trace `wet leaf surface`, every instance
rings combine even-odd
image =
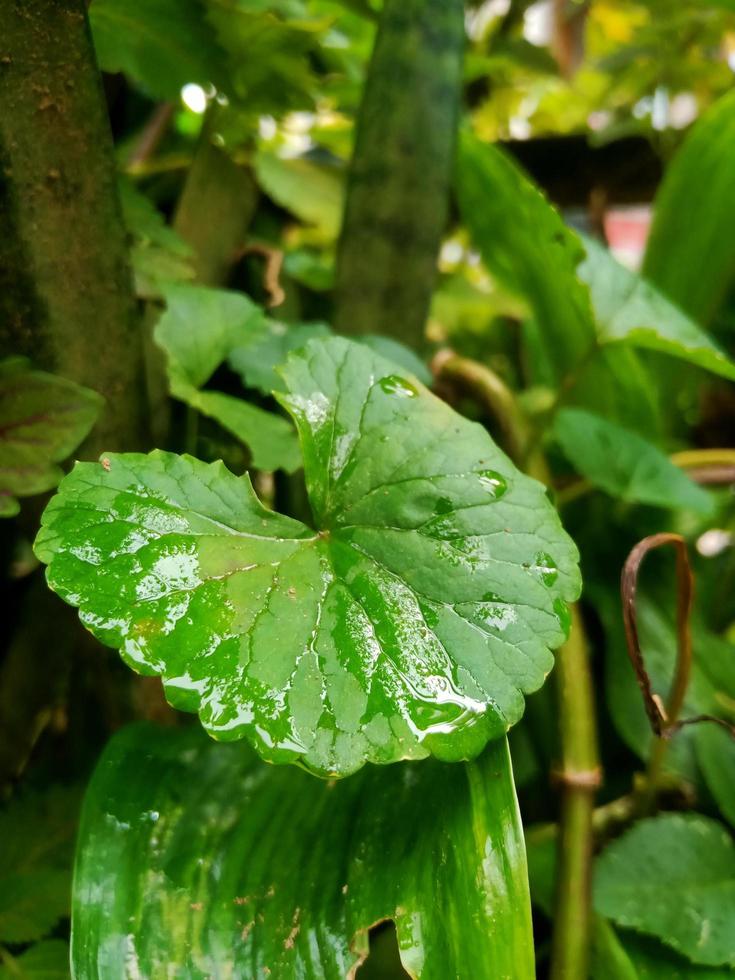
[[[474,763],[450,766],[433,761],[396,767],[368,767],[353,778],[334,784],[316,780],[304,773],[265,766],[247,748],[214,744],[200,730],[163,730],[139,724],[116,735],[99,764],[86,796],[76,865],[73,922],[73,960],[76,977],[114,979],[134,975],[153,980],[179,975],[193,977],[345,978],[367,954],[369,927],[387,918],[395,920],[402,961],[411,976],[432,980],[469,976],[483,980],[529,980],[533,975],[533,952],[524,849],[506,743],[499,739]]]
[[[105,457],[100,464],[79,464],[46,510],[36,547],[53,589],[79,609],[83,623],[139,672],[161,675],[170,703],[185,710],[197,710],[206,729],[221,740],[247,737],[267,760],[278,762],[300,761],[319,774],[348,774],[367,761],[384,763],[431,754],[449,760],[472,757],[521,718],[525,694],[541,686],[568,627],[567,603],[579,594],[578,554],[540,484],[517,471],[481,426],[463,419],[419,384],[364,347],[337,338],[313,342],[284,368],[286,391],[280,398],[299,428],[314,528],[262,508],[247,477],[237,478],[222,466],[159,452]]]

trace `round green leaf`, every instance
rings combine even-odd
[[[345,775],[368,761],[383,763],[433,754],[448,761],[472,757],[521,718],[525,694],[539,688],[553,663],[550,650],[564,640],[568,619],[565,603],[579,595],[577,553],[539,483],[518,472],[481,426],[463,419],[413,379],[397,375],[394,366],[360,344],[332,337],[291,356],[283,373],[287,390],[278,397],[297,422],[315,527],[267,511],[257,500],[248,477],[236,477],[222,466],[160,452],[103,457],[102,463],[77,465],[46,510],[36,547],[53,589],[79,609],[83,623],[139,672],[161,675],[171,704],[199,713],[206,730],[219,739],[248,738],[269,762],[299,761],[317,773]]]

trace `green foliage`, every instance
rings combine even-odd
[[[56,939],[50,939],[36,943],[17,956],[6,955],[5,963],[0,964],[0,980],[66,980],[69,976],[69,949],[66,942]]]
[[[666,171],[665,179],[656,196],[654,220],[645,257],[644,271],[647,277],[703,325],[711,322],[732,284],[735,256],[731,233],[735,195],[735,175],[732,164],[732,143],[735,136],[735,96],[730,93],[716,103],[696,125]]]
[[[108,0],[96,0],[90,11],[90,20],[97,54],[101,67],[110,72],[123,71],[140,83],[150,95],[163,99],[177,99],[181,88],[189,82],[205,86],[220,79],[220,53],[214,31],[207,21],[205,0]]]
[[[27,943],[44,938],[70,909],[70,865],[79,799],[79,792],[53,787],[42,794],[35,793],[16,798],[0,812],[0,835],[4,844],[0,853],[0,943],[7,944]],[[43,961],[40,951],[31,961]]]
[[[256,342],[265,337],[267,329],[261,310],[245,296],[237,293],[187,285],[166,288],[167,308],[155,329],[155,340],[167,355],[168,375],[172,394],[192,408],[213,419],[250,448],[254,465],[267,469],[282,468],[292,473],[299,465],[298,447],[293,429],[285,419],[237,397],[201,388],[214,372],[243,341]]]
[[[9,358],[0,363],[0,517],[10,517],[18,513],[20,506],[16,497],[38,494],[53,488],[64,474],[59,465],[73,452],[91,430],[103,402],[98,394],[66,380],[44,372],[34,371],[23,358]]]
[[[433,754],[446,759],[471,758],[521,717],[524,695],[540,687],[553,662],[548,649],[560,645],[568,628],[566,606],[580,591],[575,553],[540,485],[518,472],[481,428],[462,419],[415,381],[396,375],[392,365],[360,345],[336,339],[312,342],[283,369],[286,391],[278,398],[294,417],[301,441],[314,529],[263,509],[248,483],[221,467],[161,453],[108,457],[99,464],[78,464],[46,512],[36,547],[53,588],[81,610],[82,622],[138,670],[162,675],[169,701],[186,710],[198,710],[206,730],[223,740],[247,736],[265,758],[278,762],[301,760],[317,773],[348,774],[366,761],[387,762]]]
[[[621,838],[608,846],[596,864],[595,905],[598,910],[619,924],[657,937],[696,963],[707,965],[735,965],[735,848],[729,834],[718,823],[696,815],[664,814],[639,823]]]
[[[632,502],[646,503],[674,509],[679,508],[710,514],[713,508],[713,502],[705,490],[695,484],[654,445],[637,435],[594,414],[580,409],[564,408],[557,413],[552,432],[566,456],[578,472],[593,484],[615,497]]]
[[[533,976],[532,934],[525,878],[525,855],[506,742],[497,740],[478,762],[451,767],[437,763],[370,768],[334,787],[302,773],[264,766],[250,753],[231,746],[216,746],[196,731],[164,731],[138,725],[122,732],[109,744],[89,788],[81,827],[75,879],[73,957],[76,976],[124,977],[132,955],[140,974],[154,980],[170,976],[172,968],[196,978],[213,975],[342,978],[368,954],[368,928],[388,917],[395,921],[403,964],[412,976],[439,980],[459,974],[494,980],[501,975],[526,980]]]

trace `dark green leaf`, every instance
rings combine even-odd
[[[655,936],[696,963],[707,965],[735,965],[735,850],[732,839],[720,824],[698,815],[664,814],[640,822],[607,847],[596,863],[594,885],[596,910],[621,925]]]
[[[157,324],[154,334],[157,343],[167,354],[171,391],[174,396],[216,421],[249,447],[254,466],[267,470],[282,468],[291,473],[300,466],[298,446],[293,428],[286,419],[227,394],[200,389],[234,348],[246,341],[257,344],[268,336],[265,318],[261,310],[245,296],[239,293],[196,286],[173,286],[166,289],[167,309]]]
[[[585,242],[587,256],[579,271],[581,277],[589,286],[597,319],[600,341],[607,344],[625,342],[631,345],[665,353],[731,379],[735,379],[735,365],[691,319],[646,280],[623,267],[605,248],[589,239]]]
[[[98,60],[102,69],[109,72],[123,72],[140,85],[153,97],[178,101],[181,88],[188,83],[197,83],[203,86],[220,82],[222,56],[213,32],[206,19],[204,4],[199,0],[95,0],[88,11]]]
[[[655,201],[655,214],[644,262],[644,274],[684,310],[703,324],[709,323],[720,306],[735,277],[735,240],[732,234],[735,211],[735,93],[730,92],[713,105],[697,123],[668,167]]]
[[[40,941],[17,956],[8,957],[0,967],[0,980],[68,980],[69,974],[69,947],[66,942],[56,939]]]
[[[76,828],[79,794],[74,790],[52,789],[43,795],[31,795],[14,800],[0,814],[0,940],[4,943],[24,943],[40,939],[50,931],[59,919],[69,912],[72,845]]]
[[[694,964],[677,954],[661,943],[649,937],[622,930],[620,934],[620,943],[634,970],[633,980],[733,980],[733,971],[727,968],[710,967]],[[608,980],[605,976],[595,975],[594,980]],[[609,980],[624,980],[613,974]]]
[[[566,456],[582,476],[611,495],[628,501],[646,503],[669,508],[686,508],[705,514],[712,513],[713,503],[707,492],[695,484],[655,446],[636,434],[582,409],[560,409],[555,418],[553,432]]]
[[[564,640],[569,621],[565,604],[579,594],[577,553],[540,485],[517,471],[480,425],[469,422],[364,346],[336,338],[314,342],[288,360],[282,402],[294,416],[302,442],[307,486],[316,530],[261,508],[247,479],[234,477],[223,466],[165,454],[109,456],[100,464],[78,464],[46,511],[36,547],[52,587],[80,609],[83,622],[139,671],[162,675],[169,700],[185,710],[198,710],[206,730],[223,739],[247,736],[269,761],[302,761],[316,772],[346,774],[369,760],[381,763],[433,754],[451,760],[475,756],[489,739],[500,737],[522,715],[525,694],[540,687],[553,662],[550,650]]]
[[[17,497],[41,493],[55,486],[64,474],[57,464],[64,460],[75,450],[92,428],[103,402],[97,393],[59,377],[31,369],[27,362],[19,358],[10,358],[0,363],[0,516],[9,517],[19,512]]]
[[[73,922],[73,958],[76,976],[121,980],[132,972],[152,980],[170,977],[302,977],[342,980],[367,955],[368,927],[386,919],[394,919],[403,963],[411,976],[431,980],[463,976],[485,980],[530,980],[535,973],[523,843],[506,742],[498,739],[476,762],[452,767],[434,762],[396,767],[369,767],[351,779],[335,785],[312,779],[305,773],[268,768],[240,747],[216,745],[195,730],[177,731],[134,726],[114,737],[100,763],[87,793],[77,856]]]

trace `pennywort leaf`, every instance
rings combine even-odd
[[[735,965],[735,848],[731,837],[719,823],[699,815],[664,814],[640,822],[607,847],[596,864],[595,879],[595,908],[618,924],[655,936],[696,963],[707,965]]]
[[[14,516],[19,510],[17,497],[34,495],[49,490],[59,482],[63,472],[57,464],[66,459],[82,441],[92,428],[103,402],[101,395],[57,376],[34,370],[22,358],[10,358],[0,363],[0,517]]]
[[[517,471],[481,426],[462,418],[419,384],[361,345],[336,338],[314,342],[288,360],[280,400],[294,417],[301,440],[313,527],[263,509],[246,477],[236,478],[222,466],[160,452],[103,457],[102,463],[77,465],[45,512],[36,548],[53,589],[79,609],[83,623],[138,671],[161,675],[169,701],[185,710],[197,710],[206,729],[220,739],[248,738],[268,761],[299,761],[319,773],[345,775],[368,761],[387,762],[433,754],[447,761],[472,757],[521,718],[525,694],[538,688],[553,664],[550,650],[562,642],[569,626],[566,605],[580,590],[576,548],[564,531],[540,484]]]
[[[75,976],[123,980],[130,962],[147,980],[162,980],[177,973],[189,977],[308,977],[336,980],[351,976],[368,951],[368,928],[388,918],[395,921],[402,963],[412,977],[435,980],[458,976],[528,980],[534,976],[532,936],[523,840],[505,739],[497,740],[476,762],[451,767],[434,762],[386,768],[369,767],[351,779],[332,786],[300,772],[267,767],[241,747],[215,745],[198,730],[163,730],[138,724],[118,734],[108,746],[89,787],[82,818],[75,875],[72,948]]]

